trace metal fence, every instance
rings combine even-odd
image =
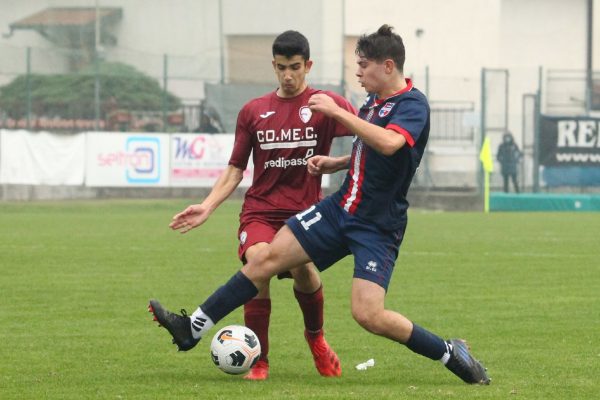
[[[276,82],[269,61],[263,63],[266,73],[256,82],[220,82],[214,72],[206,67],[203,56],[156,55],[135,50],[118,49],[91,63],[86,51],[61,48],[21,48],[0,44],[0,128],[74,132],[86,130],[166,132],[233,132],[237,111],[248,100],[275,88]],[[503,132],[511,129],[523,153],[520,169],[520,182],[524,190],[538,190],[545,187],[536,160],[536,115],[535,98],[539,95],[541,112],[550,115],[585,115],[588,108],[591,112],[600,111],[600,71],[593,74],[594,86],[590,104],[585,104],[586,78],[584,71],[543,69],[529,73],[525,79],[533,89],[540,88],[540,94],[511,86],[518,72],[505,69],[483,70],[481,82],[465,77],[451,77],[435,74],[426,68],[425,73],[412,75],[416,85],[429,94],[431,110],[430,152],[426,167],[427,179],[420,179],[418,183],[430,187],[477,187],[478,152],[482,136],[492,134],[496,146]],[[343,93],[358,107],[364,99],[365,93],[351,90],[342,82],[335,84],[313,80],[310,84]],[[456,100],[439,94],[451,92],[447,88],[458,87]],[[500,188],[500,175],[495,173],[491,182]],[[48,83],[54,86],[55,93],[48,93]]]
[[[431,125],[430,138],[432,141],[453,142],[464,142],[473,143],[475,139],[475,129],[477,120],[475,110],[475,103],[463,101],[430,101],[431,117]]]

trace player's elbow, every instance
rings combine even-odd
[[[236,186],[240,184],[243,179],[243,176],[244,170],[238,167],[233,165],[229,165],[228,168],[228,173],[229,181]]]
[[[392,156],[395,152],[399,150],[399,147],[391,146],[382,146],[380,149],[380,153],[384,155],[385,156]]]

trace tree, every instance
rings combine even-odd
[[[56,117],[67,119],[93,119],[95,115],[94,98],[95,76],[94,67],[91,66],[77,73],[47,75],[31,74],[29,78],[31,94],[32,113],[37,116]],[[120,109],[142,111],[163,111],[163,95],[166,101],[165,106],[168,111],[173,111],[181,107],[180,99],[169,93],[164,93],[156,80],[140,72],[131,66],[119,63],[102,63],[99,67],[101,118],[106,118],[107,104]],[[23,75],[16,78],[7,85],[0,87],[0,109],[10,117],[16,119],[25,118],[27,111],[27,76]]]

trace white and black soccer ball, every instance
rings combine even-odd
[[[254,332],[245,326],[235,325],[231,325],[223,328],[218,331],[213,338],[211,344],[211,354],[213,362],[218,368],[227,373],[236,375],[246,373],[258,360],[261,353],[261,348],[258,338]]]

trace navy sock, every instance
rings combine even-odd
[[[205,314],[210,317],[215,324],[224,317],[238,307],[246,303],[258,294],[258,290],[252,282],[239,270],[226,284],[218,288],[200,307]]]
[[[414,352],[434,360],[438,360],[442,359],[447,350],[446,342],[441,338],[416,324],[413,323],[413,330],[411,336],[406,344],[407,347]]]

